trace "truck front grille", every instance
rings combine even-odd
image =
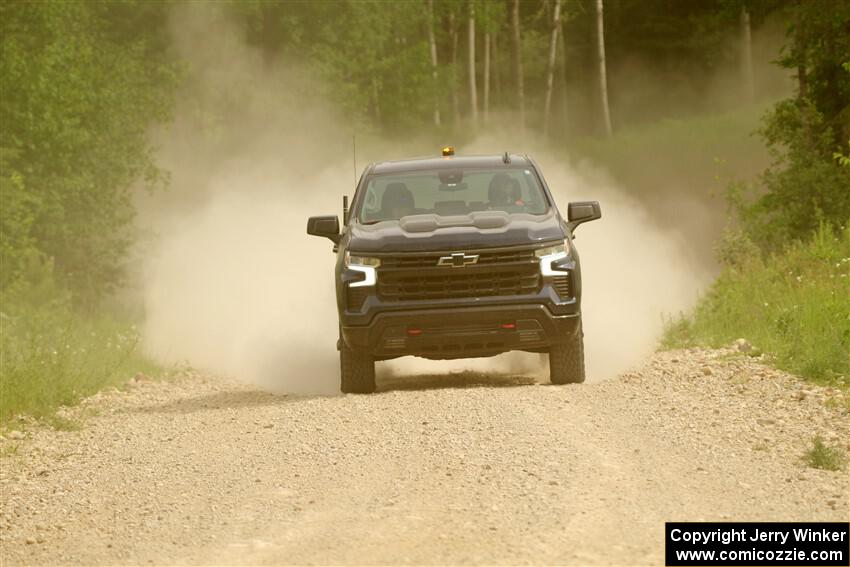
[[[570,275],[565,275],[563,276],[557,276],[553,278],[552,283],[555,290],[561,299],[566,300],[572,298],[572,289]]]
[[[512,263],[536,263],[534,249],[523,249],[519,250],[490,252],[466,251],[465,254],[475,254],[479,256],[476,265],[498,265]],[[429,254],[425,255],[412,255],[385,257],[381,259],[381,268],[422,268],[427,269],[436,267],[440,257],[447,254]]]
[[[443,254],[413,255],[382,257],[377,279],[379,296],[385,301],[410,301],[522,295],[532,294],[540,291],[541,283],[539,266],[533,250],[489,252],[465,251],[469,255],[478,254],[478,263],[460,268],[436,265]]]

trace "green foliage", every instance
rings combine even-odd
[[[228,7],[243,24],[248,40],[264,49],[270,57],[278,60],[306,58],[326,87],[324,94],[337,103],[350,115],[374,126],[392,131],[398,131],[421,125],[432,109],[435,95],[454,87],[447,83],[454,76],[446,69],[441,69],[438,84],[433,81],[426,33],[427,13],[425,2],[382,2],[378,0],[363,0],[354,2],[233,2]],[[449,7],[458,11],[461,4]]]
[[[722,265],[735,270],[745,270],[752,265],[754,258],[758,258],[762,252],[743,231],[739,230],[726,229],[721,239],[715,248],[717,258]]]
[[[742,219],[750,234],[759,245],[768,250],[777,250],[786,240],[810,233],[823,220],[837,226],[850,216],[850,169],[834,158],[837,148],[834,144],[834,135],[824,116],[807,102],[802,105],[796,101],[786,100],[777,105],[770,116],[763,131],[775,160],[774,165],[763,173],[762,180],[766,192],[752,204],[745,204],[739,208]]]
[[[270,66],[301,62],[319,74],[330,98],[343,106],[364,127],[374,127],[386,135],[403,134],[432,127],[435,100],[442,116],[443,132],[450,127],[454,136],[464,134],[469,111],[468,16],[474,5],[476,36],[476,71],[479,109],[483,108],[485,32],[491,34],[489,111],[517,111],[516,82],[508,0],[433,0],[433,23],[428,20],[428,0],[389,2],[378,0],[351,0],[309,1],[231,0],[225,5],[236,17],[250,43],[262,50]],[[717,70],[737,64],[737,43],[729,36],[735,33],[741,0],[710,0],[702,2],[670,2],[666,0],[620,0],[605,2],[606,48],[611,65],[611,101],[617,124],[692,113],[707,109],[705,92],[715,82]],[[558,43],[557,81],[550,119],[569,128],[571,133],[587,134],[598,130],[599,122],[594,3],[565,1],[561,5],[564,52]],[[525,104],[529,125],[539,127],[545,91],[554,2],[521,0],[519,7]],[[780,0],[748,0],[756,24],[761,22]],[[438,64],[436,81],[432,75],[428,35],[429,24],[434,29]],[[737,93],[726,99],[724,109],[741,103]]]
[[[624,184],[633,189],[638,197],[653,193],[656,188],[674,183],[681,186],[678,191],[687,190],[692,193],[707,193],[716,189],[718,175],[729,176],[733,174],[748,177],[756,174],[767,162],[767,154],[758,139],[752,133],[759,123],[759,117],[767,108],[765,104],[744,105],[732,111],[678,119],[672,119],[622,128],[608,139],[586,138],[572,140],[568,149],[601,164]]]
[[[850,168],[850,154],[846,155],[836,151],[833,155],[839,165],[846,168]],[[850,146],[850,141],[848,141],[848,146]]]
[[[667,347],[697,344],[720,346],[742,335],[772,356],[778,366],[813,380],[846,386],[850,370],[850,202],[850,166],[841,152],[850,137],[850,70],[846,64],[846,30],[850,24],[850,5],[831,5],[827,11],[821,2],[803,2],[786,5],[791,23],[780,64],[797,74],[798,96],[778,102],[766,116],[760,134],[766,143],[773,163],[761,175],[759,185],[737,182],[728,187],[727,198],[740,217],[740,229],[727,231],[717,250],[725,270],[698,305],[692,316],[669,322],[663,345]],[[756,188],[756,199],[746,198]]]
[[[723,256],[729,260],[723,272],[698,304],[692,316],[671,321],[668,325],[662,346],[668,348],[704,345],[715,347],[726,345],[742,336],[772,356],[777,366],[817,382],[846,386],[850,377],[850,235],[850,224],[838,233],[828,223],[822,223],[807,242],[791,241],[781,251],[762,258],[760,252],[739,233],[732,233],[722,246]]]
[[[25,189],[22,176],[16,172],[9,172],[7,163],[12,150],[0,147],[0,289],[4,289],[10,284],[20,278],[25,265],[39,255],[32,232],[36,212],[38,208],[38,197]]]
[[[847,461],[846,454],[839,448],[834,448],[826,445],[820,436],[813,437],[812,446],[803,456],[803,460],[808,466],[818,469],[834,471],[840,471],[845,470]]]
[[[55,407],[119,380],[146,363],[135,354],[136,333],[107,316],[80,315],[80,306],[91,307],[122,282],[122,264],[132,237],[132,186],[160,187],[167,179],[154,162],[148,133],[152,125],[169,120],[181,65],[172,52],[171,3],[145,0],[39,2],[8,0],[0,4],[0,272],[3,377],[0,389],[3,420],[20,411],[46,415]],[[746,5],[757,23],[783,5],[793,24],[782,64],[800,75],[800,97],[777,104],[762,130],[775,161],[763,178],[764,190],[752,204],[739,199],[744,231],[729,233],[720,252],[727,269],[692,319],[680,320],[667,339],[727,341],[742,333],[777,355],[781,364],[817,379],[832,380],[847,375],[846,277],[847,239],[830,231],[850,217],[850,169],[845,152],[850,135],[848,69],[846,43],[850,5],[776,0],[715,0],[671,3],[667,0],[606,0],[606,35],[613,115],[618,126],[631,114],[643,121],[698,111],[717,69],[737,58],[734,36],[741,7]],[[435,103],[456,139],[475,133],[462,131],[469,108],[468,15],[475,6],[478,84],[483,87],[483,31],[492,34],[490,111],[517,110],[507,2],[433,0],[434,18],[429,20],[427,2],[231,0],[224,16],[235,17],[249,42],[262,50],[265,65],[287,68],[295,60],[322,79],[316,83],[361,127],[398,135],[420,135],[433,119]],[[692,120],[667,120],[623,130],[610,144],[579,143],[581,152],[605,164],[646,199],[670,191],[707,189],[723,162],[733,171],[761,166],[751,132],[756,106],[743,106],[734,113]],[[559,54],[553,119],[563,137],[598,127],[595,13],[589,3],[563,2],[565,52]],[[553,2],[520,2],[521,46],[528,125],[538,125],[546,80]],[[435,80],[430,57],[429,26],[434,30],[438,63]],[[786,244],[822,226],[809,244]],[[227,104],[240,105],[238,91],[221,90]],[[633,65],[640,77],[619,83]],[[777,252],[762,260],[758,247]]]
[[[16,415],[25,414],[43,418],[58,428],[71,429],[76,425],[52,414],[57,407],[73,404],[107,386],[119,386],[138,372],[155,374],[159,369],[138,352],[139,334],[133,325],[108,315],[82,315],[72,307],[69,294],[61,291],[53,281],[50,264],[35,262],[28,267],[28,280],[22,280],[0,292],[2,307],[0,314],[0,364],[2,371],[0,382],[0,425],[8,424]]]
[[[120,283],[121,261],[130,241],[129,225],[134,213],[128,196],[131,185],[141,179],[152,186],[163,177],[152,161],[147,132],[153,122],[168,119],[176,79],[175,66],[169,60],[165,20],[167,4],[139,0],[120,2],[5,2],[0,5],[0,35],[2,39],[0,74],[2,81],[0,161],[2,252],[2,286],[13,284],[33,254],[53,258],[60,283],[72,290],[77,301],[90,304]]]
[[[850,139],[850,71],[844,63],[847,53],[846,31],[850,25],[850,3],[830,4],[830,9],[824,9],[821,2],[802,2],[793,5],[788,45],[784,50],[781,65],[796,72],[798,84],[798,97],[779,102],[767,116],[761,132],[773,157],[773,165],[762,175],[763,192],[753,203],[739,202],[739,209],[746,228],[753,239],[765,250],[777,250],[788,240],[811,232],[823,221],[837,226],[850,217],[850,170],[841,159],[841,151]]]

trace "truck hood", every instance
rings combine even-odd
[[[433,214],[413,215],[397,220],[390,220],[368,225],[356,223],[351,225],[349,247],[352,252],[392,252],[457,250],[513,246],[565,239],[565,234],[558,215],[553,208],[544,215],[515,214],[499,211],[483,211],[457,216],[441,216]]]

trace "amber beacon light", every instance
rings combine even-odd
[[[454,146],[446,146],[442,148],[442,156],[445,157],[450,157],[455,155],[455,150]]]

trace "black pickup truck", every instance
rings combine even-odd
[[[581,281],[579,260],[572,236],[578,224],[601,218],[599,202],[570,202],[566,219],[560,214],[537,164],[527,156],[510,154],[483,156],[456,156],[450,146],[439,157],[368,164],[357,185],[349,211],[344,197],[342,231],[337,216],[319,216],[308,219],[307,233],[332,239],[337,257],[335,272],[338,310],[342,392],[370,393],[375,391],[375,361],[411,355],[434,359],[485,357],[513,350],[549,353],[550,379],[555,384],[584,382],[583,331],[581,321]]]

